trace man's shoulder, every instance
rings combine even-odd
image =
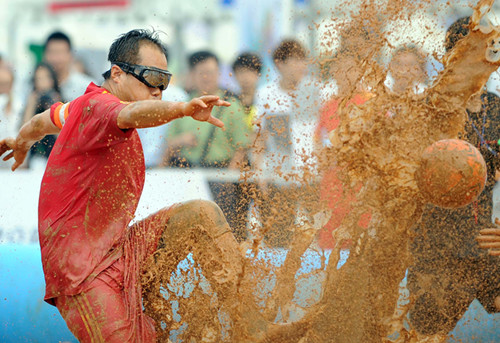
[[[122,104],[126,105],[130,102],[123,101],[105,89],[92,83],[90,83],[86,89],[84,94],[68,102],[73,110],[80,110],[86,107],[90,110],[95,111],[107,111],[116,105]]]

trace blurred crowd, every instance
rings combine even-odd
[[[230,224],[242,240],[246,238],[251,209],[257,206],[262,225],[267,225],[268,240],[272,241],[273,231],[280,235],[274,245],[286,245],[287,241],[282,232],[300,217],[295,204],[302,201],[303,208],[307,208],[304,194],[298,195],[296,184],[318,184],[319,180],[304,180],[305,175],[316,175],[318,162],[316,157],[325,153],[331,143],[329,135],[338,125],[337,111],[342,99],[349,99],[350,103],[361,104],[371,97],[369,82],[363,79],[366,71],[360,62],[372,57],[374,39],[369,32],[348,26],[339,33],[340,44],[335,53],[319,59],[313,59],[313,53],[298,39],[283,39],[271,50],[272,70],[264,66],[265,57],[251,51],[243,52],[235,58],[230,67],[230,76],[221,71],[227,69],[212,50],[198,50],[186,56],[188,68],[186,75],[174,75],[173,81],[163,93],[162,98],[167,101],[184,101],[206,94],[215,94],[231,103],[230,107],[217,108],[213,114],[225,123],[225,130],[184,118],[162,126],[138,130],[144,147],[146,168],[177,168],[222,169],[233,172],[234,178],[228,182],[209,177],[209,187],[214,199],[222,209]],[[23,88],[27,93],[21,97],[14,92],[15,66],[3,59],[0,63],[0,137],[15,136],[22,125],[36,114],[44,111],[57,102],[68,102],[83,94],[90,82],[102,83],[88,74],[74,55],[75,48],[67,34],[57,31],[48,35],[43,46],[42,60],[33,69],[30,80],[25,81]],[[394,94],[412,93],[416,95],[423,93],[430,80],[429,58],[417,45],[405,44],[394,48],[387,64],[382,67],[387,91]],[[352,202],[342,194],[342,188],[334,170],[323,173],[320,189],[315,191],[323,200],[335,204],[337,213],[324,228],[325,247],[331,247],[331,230],[338,225]],[[48,136],[33,146],[24,168],[43,169],[57,137]],[[241,182],[241,172],[251,172],[259,182]],[[233,89],[223,87],[228,75],[237,86]],[[9,163],[0,160],[0,168],[10,168]]]
[[[172,82],[163,93],[163,101],[185,101],[204,94],[215,94],[232,103],[231,107],[216,109],[214,115],[225,123],[225,131],[184,118],[162,126],[139,130],[144,149],[146,168],[213,168],[237,171],[253,171],[261,176],[257,186],[251,190],[236,177],[232,182],[210,180],[209,185],[214,199],[223,210],[233,228],[238,231],[241,239],[245,239],[252,196],[248,194],[257,190],[266,195],[266,201],[260,204],[260,215],[269,226],[288,226],[296,214],[275,208],[274,204],[283,209],[294,209],[290,192],[297,190],[286,182],[293,176],[300,183],[301,171],[308,167],[316,168],[315,152],[329,146],[328,132],[332,131],[337,123],[334,115],[339,100],[355,90],[355,102],[370,92],[358,79],[362,73],[351,52],[364,46],[369,37],[359,38],[357,33],[345,31],[340,53],[320,63],[312,62],[312,53],[297,39],[285,39],[278,43],[271,52],[273,67],[279,77],[269,80],[269,70],[264,70],[263,56],[251,51],[244,52],[237,56],[231,66],[231,76],[237,83],[237,90],[221,88],[221,64],[217,55],[209,50],[196,51],[187,56],[188,72],[181,77],[183,84]],[[50,33],[44,44],[42,61],[34,67],[31,77],[22,88],[29,91],[22,99],[14,91],[15,66],[4,60],[0,61],[0,137],[15,136],[22,125],[36,114],[44,111],[57,102],[68,102],[83,94],[91,81],[99,85],[102,80],[93,79],[74,56],[74,49],[70,37],[62,31]],[[387,69],[386,87],[394,92],[422,92],[428,81],[426,56],[415,46],[401,46],[395,51]],[[33,146],[24,167],[32,169],[43,168],[57,137],[48,136]],[[1,160],[0,167],[9,168],[10,164]]]

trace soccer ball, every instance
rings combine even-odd
[[[427,202],[434,205],[445,208],[457,208],[465,206],[475,200],[483,190],[486,182],[487,174],[487,169],[484,159],[479,151],[473,146],[467,142],[457,139],[446,139],[435,142],[424,150],[419,167],[416,172],[415,176],[419,189]]]

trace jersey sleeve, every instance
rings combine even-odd
[[[50,109],[50,116],[52,123],[61,129],[64,125],[69,114],[69,110],[71,102],[64,103],[60,102],[56,102],[58,103],[53,104]]]

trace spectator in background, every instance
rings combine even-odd
[[[44,53],[43,57],[44,61],[52,66],[56,72],[58,81],[61,91],[62,101],[66,102],[74,99],[84,93],[89,83],[93,81],[90,77],[75,70],[73,62],[72,44],[68,36],[61,32],[55,32],[49,35],[44,46]]]
[[[219,88],[219,65],[218,58],[213,53],[206,51],[200,51],[192,54],[188,61],[195,91],[192,95],[197,96],[208,94],[216,95],[232,104],[230,108],[220,108],[214,109],[213,115],[224,122],[226,130],[213,130],[211,126],[204,123],[197,123],[189,118],[185,118],[172,122],[169,128],[164,156],[165,165],[181,167],[227,168],[231,170],[239,170],[245,163],[245,159],[250,142],[251,131],[246,122],[244,109],[239,100],[227,92]],[[210,181],[209,186],[214,200],[222,210],[235,234],[238,240],[246,239],[246,227],[241,221],[243,209],[239,206],[240,202],[239,186],[237,182],[218,182]]]
[[[427,84],[426,61],[425,55],[414,45],[400,47],[394,52],[388,66],[388,75],[385,84],[393,93],[400,94],[408,92],[411,92],[415,94],[421,94],[425,89]]]
[[[240,88],[240,93],[238,97],[244,109],[245,117],[245,121],[251,134],[251,141],[253,142],[255,138],[255,132],[254,132],[257,109],[255,105],[255,96],[263,64],[262,59],[255,53],[246,52],[239,55],[233,63],[232,68],[235,78]],[[243,232],[244,229],[248,227],[250,207],[252,200],[252,196],[255,192],[255,184],[248,182],[242,182],[235,186],[235,191],[239,200],[236,216],[236,222],[239,227],[238,231]],[[251,157],[248,151],[244,161],[247,170],[251,164]]]
[[[32,91],[28,98],[24,113],[23,123],[27,123],[33,116],[46,110],[54,103],[61,101],[61,97],[59,85],[56,73],[52,66],[44,62],[37,65],[33,74],[32,83]],[[48,158],[56,139],[56,135],[47,135],[40,141],[36,143],[31,147],[28,159],[28,165],[32,167],[31,163],[36,159],[43,159],[45,163]]]
[[[258,117],[257,121],[260,129],[257,135],[254,157],[254,170],[261,175],[259,189],[261,196],[257,202],[261,219],[263,237],[266,242],[273,246],[287,246],[291,240],[292,234],[291,227],[297,216],[297,210],[300,203],[306,200],[300,192],[299,188],[288,181],[293,180],[302,181],[304,169],[316,164],[312,158],[314,147],[314,130],[316,126],[318,101],[316,97],[318,85],[306,76],[308,66],[306,50],[299,41],[288,39],[282,41],[274,51],[272,57],[279,74],[278,79],[258,89],[256,100],[258,111]],[[269,182],[265,180],[267,176],[273,176]]]
[[[72,69],[78,73],[85,75],[91,78],[92,78],[91,74],[86,65],[84,61],[81,57],[74,57],[73,60],[73,64]]]
[[[166,148],[166,141],[169,124],[143,129],[137,129],[143,146],[146,168],[151,168],[163,166],[162,155]],[[186,102],[189,101],[188,94],[180,87],[175,85],[171,80],[167,89],[162,94],[162,101]],[[168,51],[165,47],[165,55],[168,61],[169,60]]]
[[[0,136],[4,137],[11,136],[15,136],[21,124],[22,119],[21,116],[21,105],[14,96],[13,92],[14,74],[12,69],[3,59],[0,63]],[[2,160],[0,160],[0,168],[10,168],[9,164]]]
[[[246,122],[249,127],[253,128],[256,117],[257,111],[255,104],[255,95],[261,74],[263,63],[259,55],[247,52],[239,55],[233,63],[232,67],[235,77],[240,88],[240,93],[238,97],[245,109]]]

